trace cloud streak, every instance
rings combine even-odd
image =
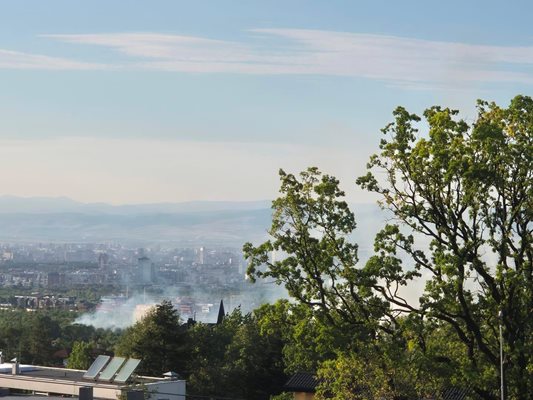
[[[423,40],[392,36],[299,29],[252,29],[246,41],[225,41],[192,36],[150,33],[68,34],[41,35],[46,38],[75,45],[94,46],[111,50],[116,58],[111,64],[83,63],[44,56],[10,52],[0,50],[0,68],[18,66],[25,68],[72,69],[123,69],[193,73],[219,73],[273,75],[283,74],[341,76],[378,80],[405,86],[415,85],[436,87],[444,84],[459,86],[469,83],[511,83],[532,84],[533,46],[494,46]]]
[[[36,70],[34,69],[45,70],[101,70],[114,68],[112,66],[98,63],[79,62],[65,58],[53,57],[44,55],[13,51],[0,49],[0,69]]]

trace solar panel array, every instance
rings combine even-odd
[[[135,359],[128,359],[126,362],[117,374],[114,379],[114,382],[121,383],[126,383],[127,381],[138,366],[140,364],[141,360]]]
[[[105,381],[110,382],[124,363],[126,359],[122,357],[114,357],[107,365],[103,371],[100,374],[98,378],[99,381]]]
[[[103,355],[99,355],[83,376],[84,379],[90,379],[98,381],[107,382],[125,383],[129,380],[141,361],[137,359],[127,359],[123,357],[111,357]]]
[[[95,360],[93,363],[83,376],[83,378],[88,379],[95,379],[108,362],[110,359],[110,357],[105,355],[99,355]]]

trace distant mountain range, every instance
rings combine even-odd
[[[102,203],[81,203],[65,197],[53,198],[38,197],[26,198],[11,196],[0,196],[0,242],[107,242],[114,241],[139,245],[164,244],[175,246],[224,246],[241,247],[244,242],[249,241],[257,242],[266,239],[271,220],[270,201],[233,202],[215,202],[201,201],[197,202],[120,205],[113,205]],[[358,228],[353,238],[358,241],[363,252],[371,247],[374,234],[383,223],[384,216],[377,206],[372,204],[355,204],[352,208],[356,214]]]
[[[175,203],[157,203],[139,204],[113,205],[105,203],[84,203],[76,201],[66,197],[21,197],[5,195],[0,197],[0,214],[7,213],[27,213],[31,214],[54,213],[110,214],[129,215],[161,213],[206,212],[212,212],[238,210],[252,210],[265,209],[270,207],[271,201],[266,200],[260,201],[245,201],[241,202],[219,201],[198,201]]]

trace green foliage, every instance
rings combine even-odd
[[[52,354],[57,350],[55,343],[60,336],[61,331],[59,323],[44,312],[4,311],[0,313],[0,349],[2,349],[6,357],[17,357],[23,362],[31,363],[35,365],[48,365],[53,362]]]
[[[381,205],[390,210],[401,225],[388,225],[376,238],[376,254],[366,268],[379,279],[373,287],[388,301],[403,312],[417,314],[430,323],[438,324],[455,336],[454,340],[462,346],[463,354],[454,360],[463,367],[457,370],[456,378],[475,383],[479,395],[488,399],[498,386],[499,346],[497,312],[503,311],[505,362],[509,398],[525,398],[533,389],[533,376],[530,372],[533,364],[533,328],[529,314],[533,308],[532,248],[533,180],[533,99],[517,95],[506,110],[492,103],[478,102],[478,119],[471,125],[457,118],[458,111],[436,107],[426,110],[424,116],[429,127],[428,135],[420,138],[416,127],[419,117],[399,107],[394,113],[396,120],[382,131],[389,137],[381,141],[381,152],[370,159],[368,175],[357,179],[361,186],[382,196]],[[407,275],[397,252],[405,253],[412,262],[411,268],[427,277],[426,289],[418,306],[406,303],[395,291],[396,285],[410,281],[415,275]],[[421,239],[430,241],[429,246],[419,245]]]
[[[362,268],[357,265],[357,246],[347,239],[356,226],[336,179],[311,168],[296,176],[280,171],[281,196],[273,202],[273,217],[269,240],[257,246],[247,243],[243,250],[249,261],[248,272],[252,279],[269,278],[286,287],[296,305],[280,305],[267,311],[263,327],[268,328],[271,320],[278,321],[287,329],[283,334],[286,370],[317,366],[324,379],[322,395],[337,398],[360,398],[362,388],[375,397],[429,396],[449,385],[472,386],[477,397],[493,399],[499,387],[499,363],[498,312],[502,310],[507,398],[523,399],[533,390],[533,323],[529,315],[533,309],[533,99],[518,95],[505,110],[492,103],[478,102],[478,118],[471,125],[460,119],[457,111],[435,106],[425,111],[424,118],[429,129],[427,134],[419,134],[418,128],[421,118],[400,107],[394,111],[395,121],[384,128],[379,153],[370,158],[368,174],[357,179],[360,186],[381,196],[380,204],[391,212],[397,224],[387,224],[375,238],[375,254]],[[405,300],[405,290],[418,279],[426,285],[419,301]],[[291,317],[300,313],[298,322]]]
[[[76,341],[82,341],[88,343],[99,352],[109,352],[113,347],[120,333],[72,323],[77,314],[68,311],[50,310],[27,311],[23,310],[10,310],[8,311],[0,311],[0,347],[6,359],[17,357],[24,363],[29,363],[54,366],[62,365],[62,358],[54,358],[54,353],[59,350],[70,350]]]
[[[25,351],[22,354],[34,365],[42,365],[51,361],[54,350],[52,341],[60,336],[59,324],[48,316],[41,313],[37,313],[30,321],[28,328],[28,334],[23,342]]]
[[[317,390],[317,400],[327,399],[342,400],[363,400],[372,399],[376,396],[381,399],[392,399],[395,395],[394,390],[391,386],[390,381],[385,370],[375,363],[368,364],[367,360],[363,360],[352,353],[341,354],[338,358],[324,362],[319,372],[319,379],[322,381]]]
[[[287,392],[286,392],[276,395],[270,397],[270,400],[293,400],[294,398],[294,397],[293,393]]]
[[[258,246],[246,243],[243,248],[244,255],[249,261],[248,273],[251,278],[273,278],[279,284],[283,284],[290,295],[300,303],[308,306],[313,312],[316,318],[331,326],[348,328],[361,336],[365,336],[382,327],[378,323],[388,306],[366,288],[374,281],[362,269],[357,267],[357,245],[350,242],[348,237],[356,227],[354,216],[343,198],[345,193],[339,189],[338,180],[328,175],[322,175],[317,168],[309,168],[297,177],[280,170],[281,186],[280,190],[281,196],[273,202],[273,219],[269,233],[272,239]],[[286,255],[283,259],[271,261],[272,252]]]
[[[166,372],[172,371],[182,373],[185,367],[185,352],[186,330],[180,323],[180,319],[177,311],[169,301],[164,301],[149,312],[143,319],[124,331],[116,346],[116,354],[143,360],[139,368],[140,373],[148,374],[154,376],[160,376]]]
[[[80,341],[75,341],[72,347],[72,350],[67,360],[67,368],[86,370],[89,368],[93,360],[92,357],[92,347],[89,343]]]
[[[257,318],[261,334],[268,336],[275,336],[280,338],[282,347],[284,370],[289,374],[301,371],[313,371],[317,369],[321,362],[335,356],[337,349],[350,347],[352,335],[328,324],[318,321],[310,308],[305,305],[292,303],[286,300],[280,300],[273,304],[266,304],[255,310],[254,314]]]
[[[239,309],[235,309],[231,314],[227,315],[222,324],[216,325],[197,324],[189,332],[189,341],[192,347],[189,368],[188,385],[190,392],[205,395],[260,399],[269,399],[271,394],[279,393],[287,378],[283,371],[282,347],[281,330],[275,329],[269,332],[262,332],[256,314],[242,314]]]
[[[6,358],[17,357],[24,363],[59,366],[63,360],[51,357],[57,350],[72,349],[67,361],[70,368],[85,369],[90,365],[94,354],[111,352],[115,347],[117,354],[143,359],[139,373],[157,376],[170,370],[179,373],[188,380],[189,392],[201,395],[207,394],[243,398],[268,399],[271,394],[279,393],[286,380],[282,353],[283,343],[281,336],[282,328],[278,327],[269,332],[261,330],[259,323],[260,315],[242,315],[238,309],[226,317],[221,325],[199,324],[192,327],[181,325],[178,314],[169,302],[164,302],[155,308],[141,321],[123,332],[100,329],[73,323],[74,313],[53,311],[39,311],[31,312],[20,310],[0,312],[0,348]]]

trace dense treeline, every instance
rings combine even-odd
[[[111,353],[121,333],[117,331],[106,330],[73,323],[77,314],[69,311],[43,310],[30,311],[22,310],[6,310],[0,312],[0,349],[7,360],[16,357],[22,362],[37,365],[45,365],[62,366],[64,359],[76,342],[88,342],[95,353]]]
[[[228,315],[218,324],[181,324],[177,312],[169,302],[163,302],[150,312],[144,319],[125,331],[116,347],[117,354],[143,359],[139,372],[157,376],[169,371],[176,372],[187,379],[188,393],[206,396],[220,396],[240,398],[268,399],[272,393],[279,393],[287,378],[283,362],[283,339],[280,325],[273,330],[266,331],[267,313],[265,307],[248,314],[242,314],[238,308]]]
[[[169,371],[176,372],[186,379],[189,393],[205,396],[220,396],[244,399],[267,399],[282,392],[284,385],[291,373],[299,371],[319,371],[324,383],[322,396],[340,399],[368,397],[349,397],[349,391],[361,385],[383,395],[394,392],[391,388],[383,389],[382,384],[394,372],[394,390],[411,391],[417,387],[435,391],[451,382],[461,364],[451,360],[454,355],[460,355],[457,341],[450,340],[450,333],[438,328],[424,338],[429,351],[423,352],[418,348],[416,327],[410,328],[408,320],[403,321],[403,334],[394,339],[381,337],[370,342],[364,337],[354,341],[353,334],[346,327],[340,329],[318,319],[313,310],[302,304],[281,300],[274,304],[267,304],[249,314],[244,314],[238,309],[227,315],[221,324],[183,324],[174,308],[167,301],[157,306],[141,321],[124,331],[103,330],[73,323],[72,312],[6,311],[0,313],[0,346],[7,358],[17,357],[24,363],[59,366],[65,356],[64,349],[69,350],[68,368],[87,369],[97,354],[113,354],[142,358],[139,373],[157,376]]]
[[[140,358],[142,361],[138,373],[159,376],[168,371],[176,372],[188,381],[188,392],[194,394],[245,398],[268,399],[272,393],[279,393],[287,378],[283,361],[284,327],[271,320],[269,306],[265,306],[249,314],[242,314],[239,308],[226,315],[221,324],[184,324],[170,302],[165,301],[149,312],[145,318],[124,331],[104,330],[74,323],[75,313],[60,311],[29,311],[21,310],[0,312],[0,349],[7,360],[16,357],[23,363],[38,365],[63,366],[63,361],[68,353],[67,367],[78,369],[87,369],[98,354],[113,354]]]

